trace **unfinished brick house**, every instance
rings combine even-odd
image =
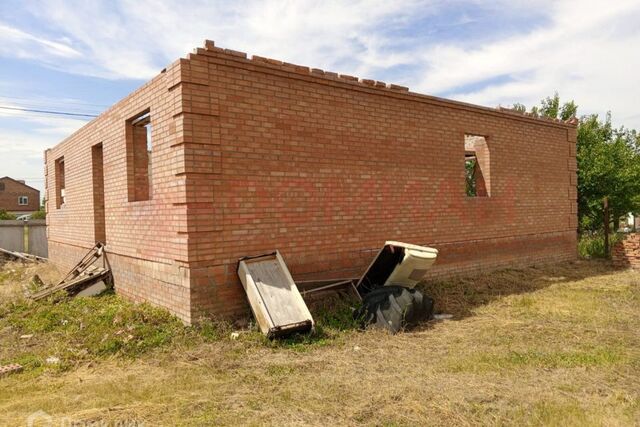
[[[432,275],[447,275],[576,258],[576,130],[575,125],[413,93],[406,88],[291,64],[220,48],[208,40],[204,47],[170,65],[166,70],[45,154],[46,168],[49,252],[51,260],[64,268],[71,267],[97,241],[105,242],[118,293],[163,306],[190,323],[202,315],[227,316],[247,312],[246,298],[236,274],[238,257],[280,250],[295,279],[344,277],[362,272],[386,239],[436,247],[441,251]]]

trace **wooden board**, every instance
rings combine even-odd
[[[238,274],[245,290],[254,315],[263,333],[270,337],[278,336],[298,331],[307,331],[313,328],[313,319],[307,307],[280,254],[276,253],[241,259],[238,268]]]
[[[96,268],[92,269],[92,270],[73,279],[45,289],[31,295],[30,298],[36,301],[47,297],[57,292],[64,290],[71,294],[74,294],[89,286],[99,280],[105,279],[110,273],[110,269]]]

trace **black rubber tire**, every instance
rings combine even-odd
[[[433,312],[433,300],[416,290],[399,286],[388,286],[373,290],[364,297],[362,307],[356,314],[357,317],[363,320],[365,324],[373,324],[388,329],[390,332],[395,333],[409,326],[415,325],[422,321],[429,319]]]

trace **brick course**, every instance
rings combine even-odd
[[[328,72],[215,47],[213,42],[170,65],[165,71],[54,148],[46,151],[47,193],[55,194],[55,159],[65,156],[66,205],[57,210],[54,196],[47,205],[51,259],[58,263],[71,266],[96,239],[91,146],[102,143],[104,163],[104,204],[107,253],[114,270],[116,289],[125,295],[167,307],[189,323],[201,315],[230,316],[246,310],[245,298],[235,272],[238,257],[280,249],[295,279],[357,274],[366,266],[385,240],[398,240],[437,247],[441,252],[432,277],[576,258],[576,134],[574,125],[412,93],[405,87]],[[153,149],[152,200],[129,202],[125,121],[149,109],[151,113]],[[491,197],[465,197],[464,134],[485,136],[491,157],[484,173],[490,173]]]

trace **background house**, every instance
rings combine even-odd
[[[4,210],[10,213],[17,215],[29,214],[38,211],[40,206],[40,191],[27,185],[21,180],[16,180],[6,176],[0,179],[0,210]]]

